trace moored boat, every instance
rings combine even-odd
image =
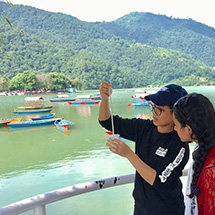
[[[63,99],[58,98],[54,99],[50,99],[49,101],[52,102],[64,102],[75,101],[76,99],[69,98],[67,99]]]
[[[44,98],[42,97],[25,97],[24,99],[25,103],[24,106],[21,106],[16,109],[21,110],[27,110],[42,109],[49,109],[53,107],[52,105],[45,105],[44,102]]]
[[[76,97],[77,101],[78,99],[81,100],[101,100],[101,98],[100,94],[95,94],[97,95],[77,95]]]
[[[4,127],[9,123],[11,122],[9,121],[3,121],[1,122],[0,123],[0,128]]]
[[[51,118],[53,119],[37,120],[30,121],[16,122],[11,122],[7,124],[7,126],[14,127],[23,127],[36,126],[40,126],[44,125],[55,124],[53,123],[57,120],[59,120],[62,118]]]
[[[54,123],[54,124],[57,128],[61,128],[68,129],[70,128],[72,123],[70,121],[62,119],[58,119],[60,120],[56,120]]]
[[[147,106],[149,105],[149,101],[145,100],[141,100],[143,101],[133,103],[129,103],[128,106],[130,107],[134,107]]]
[[[16,109],[21,110],[27,110],[42,109],[48,109],[54,107],[51,105],[43,105],[45,106],[38,105],[40,106],[34,105],[36,106],[21,106]]]
[[[43,113],[47,113],[52,111],[52,109],[36,109],[34,110],[16,110],[12,112],[15,114],[28,114]]]
[[[23,119],[20,117],[18,118],[0,118],[0,122],[19,122]]]
[[[50,119],[54,117],[55,115],[55,113],[49,113],[51,114],[44,115],[34,116],[30,118],[33,120],[37,120]]]
[[[69,105],[96,105],[100,103],[100,101],[76,101],[72,102],[68,102]]]

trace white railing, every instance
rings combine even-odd
[[[42,194],[20,201],[14,203],[1,208],[0,209],[0,215],[15,215],[26,212],[27,211],[32,210],[34,211],[34,215],[46,215],[46,205],[54,202],[58,201],[78,195],[86,193],[115,186],[124,185],[124,184],[133,183],[135,178],[135,174],[127,174],[129,175],[125,175],[107,178],[89,182],[78,184],[76,185],[63,188],[50,192],[43,194]],[[183,176],[187,176],[187,170],[186,168],[183,172]]]
[[[54,202],[74,196],[89,192],[98,190],[111,187],[125,184],[132,183],[134,182],[135,174],[128,174],[130,175],[125,175],[107,178],[95,181],[83,183],[72,186],[67,187],[53,191],[48,193],[42,194],[20,201],[14,203],[1,208],[0,209],[0,215],[14,215],[22,213],[30,210],[34,210],[34,215],[46,215],[46,205],[51,203]]]

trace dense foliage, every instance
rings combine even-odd
[[[71,85],[81,89],[98,89],[99,84],[102,80],[106,80],[112,83],[114,88],[119,88],[140,87],[152,85],[160,85],[174,81],[180,84],[187,85],[213,84],[215,80],[215,72],[214,68],[195,60],[192,56],[204,62],[208,62],[209,65],[213,65],[215,53],[214,34],[215,30],[204,25],[190,20],[182,20],[172,19],[165,16],[161,16],[144,13],[133,13],[111,23],[93,23],[83,22],[74,17],[58,13],[52,13],[26,6],[10,6],[0,1],[0,7],[8,14],[13,27],[11,29],[8,24],[1,24],[0,27],[0,90],[5,88],[16,89],[20,88],[29,89],[38,89],[45,86],[49,89],[60,89],[65,88]],[[25,82],[26,86],[17,83],[24,75],[31,77],[25,78],[31,82]],[[178,47],[183,47],[190,51],[188,56],[185,49],[181,50],[185,53],[173,50],[180,50]],[[205,47],[203,55],[205,60],[200,56],[203,43]],[[29,79],[33,77],[32,72],[37,79]],[[166,47],[168,49],[157,47],[156,46]],[[202,26],[203,30],[199,27]]]
[[[101,26],[115,35],[119,37],[128,41],[132,41],[145,44],[156,47],[160,47],[167,48],[180,51],[189,54],[195,58],[200,60],[208,65],[215,66],[215,29],[201,23],[195,21],[191,19],[177,19],[163,15],[157,15],[150,13],[142,13],[134,12],[113,22],[106,23],[108,22],[99,23],[99,26]]]

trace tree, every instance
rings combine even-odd
[[[53,89],[54,82],[54,78],[53,78],[48,74],[37,74],[36,77],[38,82],[38,86],[40,89],[45,88],[46,90],[50,90]]]
[[[9,84],[9,89],[12,90],[33,90],[37,89],[38,83],[36,77],[36,76],[33,72],[29,71],[25,71],[25,72],[17,74],[16,76],[12,78]]]
[[[64,74],[55,72],[51,72],[53,73],[49,73],[49,75],[52,79],[53,77],[53,83],[52,90],[57,90],[64,89],[68,88],[71,84],[72,83],[70,79],[65,76]]]
[[[7,91],[9,86],[9,78],[8,80],[7,76],[2,76],[4,77],[0,78],[0,91]]]
[[[81,79],[77,78],[76,78],[72,80],[72,87],[73,85],[76,89],[80,90],[82,88],[83,82]]]

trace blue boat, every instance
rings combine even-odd
[[[60,120],[56,120],[54,123],[54,124],[57,128],[61,128],[66,129],[70,128],[70,127],[72,123],[69,121],[63,119],[58,119]]]
[[[76,101],[72,102],[68,102],[69,105],[95,105],[99,104],[100,101]]]
[[[53,123],[57,120],[61,120],[61,118],[55,118],[51,119],[39,120],[30,121],[14,122],[12,122],[6,125],[8,126],[16,128],[21,127],[37,126],[47,125],[51,124],[55,124]]]
[[[34,110],[17,110],[12,112],[15,114],[28,114],[43,113],[47,113],[52,111],[52,109],[36,109]]]
[[[53,102],[64,102],[75,101],[76,99],[69,98],[67,99],[51,99],[48,101]]]
[[[32,117],[30,118],[33,120],[39,120],[50,119],[54,117],[55,113],[51,113],[47,115],[43,115]]]

